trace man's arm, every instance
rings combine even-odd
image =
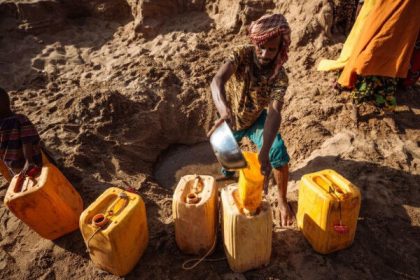
[[[232,63],[228,62],[223,64],[218,71],[212,81],[211,86],[211,91],[213,100],[215,104],[216,108],[219,113],[220,117],[219,119],[215,121],[214,125],[210,131],[209,130],[208,136],[210,136],[217,127],[225,120],[229,122],[231,121],[231,112],[229,108],[228,108],[226,104],[225,85],[234,72],[234,68]]]
[[[282,102],[275,100],[270,103],[266,120],[264,125],[263,140],[263,144],[261,149],[259,153],[259,159],[261,166],[261,173],[268,176],[271,170],[271,166],[269,160],[269,152],[271,148],[272,144],[279,129],[281,121],[281,116],[280,111],[281,113]]]

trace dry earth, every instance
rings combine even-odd
[[[385,115],[370,105],[361,106],[357,124],[353,116],[348,94],[338,94],[331,88],[336,74],[316,72],[315,67],[322,57],[334,58],[338,56],[344,37],[330,34],[331,10],[326,1],[190,0],[91,0],[87,1],[19,0],[0,0],[0,85],[10,92],[15,110],[26,114],[36,125],[44,142],[57,160],[58,164],[88,205],[109,186],[127,183],[138,189],[146,203],[151,240],[145,255],[126,279],[420,279],[420,121],[419,90],[398,93],[399,110],[391,115]],[[282,116],[281,131],[292,159],[288,195],[296,211],[298,182],[303,174],[325,168],[334,168],[361,188],[362,206],[354,245],[347,249],[327,256],[316,254],[297,229],[280,229],[276,214],[271,263],[265,268],[240,274],[232,273],[225,261],[203,263],[192,271],[182,271],[181,264],[190,257],[180,253],[175,244],[171,212],[171,196],[178,179],[185,174],[194,173],[218,175],[219,166],[209,147],[205,134],[212,122],[215,112],[209,93],[209,82],[232,47],[246,41],[245,26],[267,11],[277,11],[285,14],[292,28],[292,43],[289,60],[286,66],[290,81]],[[119,279],[114,276],[95,268],[88,258],[80,232],[74,232],[53,242],[42,239],[11,214],[0,202],[0,278],[5,279]],[[223,257],[223,247],[220,241],[213,257]],[[271,188],[267,198],[275,207],[275,189]],[[3,201],[7,186],[3,179],[0,196]],[[228,182],[219,181],[220,187]]]

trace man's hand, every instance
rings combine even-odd
[[[21,171],[20,170],[19,176],[25,176],[30,168],[33,166],[34,166],[34,164],[30,162],[27,160],[26,160],[25,164]]]
[[[26,177],[24,176],[34,177],[40,174],[41,168],[36,165],[35,163],[28,161],[26,161],[24,166],[19,174],[20,177]]]
[[[224,111],[220,118],[215,121],[213,126],[207,134],[207,137],[210,137],[211,135],[215,130],[218,126],[220,126],[225,120],[229,125],[232,121],[232,116],[231,112],[229,108],[225,107],[224,110]]]
[[[262,150],[259,153],[258,157],[260,164],[261,168],[260,171],[262,175],[264,175],[263,189],[265,194],[269,193],[268,192],[269,179],[271,172],[272,168],[270,163],[269,160],[269,153]]]
[[[262,149],[259,153],[258,157],[260,164],[261,168],[260,170],[261,174],[265,176],[269,176],[271,172],[271,165],[269,159],[269,153],[263,150]]]

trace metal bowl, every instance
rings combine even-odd
[[[230,170],[245,168],[247,165],[246,161],[235,139],[231,130],[225,121],[217,127],[210,137],[210,143],[215,154],[219,162],[225,169]]]

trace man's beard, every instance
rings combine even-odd
[[[259,59],[259,63],[262,69],[266,70],[271,69],[273,68],[275,59],[271,59],[273,60],[267,60],[262,63]]]
[[[271,63],[273,60],[268,60],[264,59],[259,61],[262,66],[265,66]]]

